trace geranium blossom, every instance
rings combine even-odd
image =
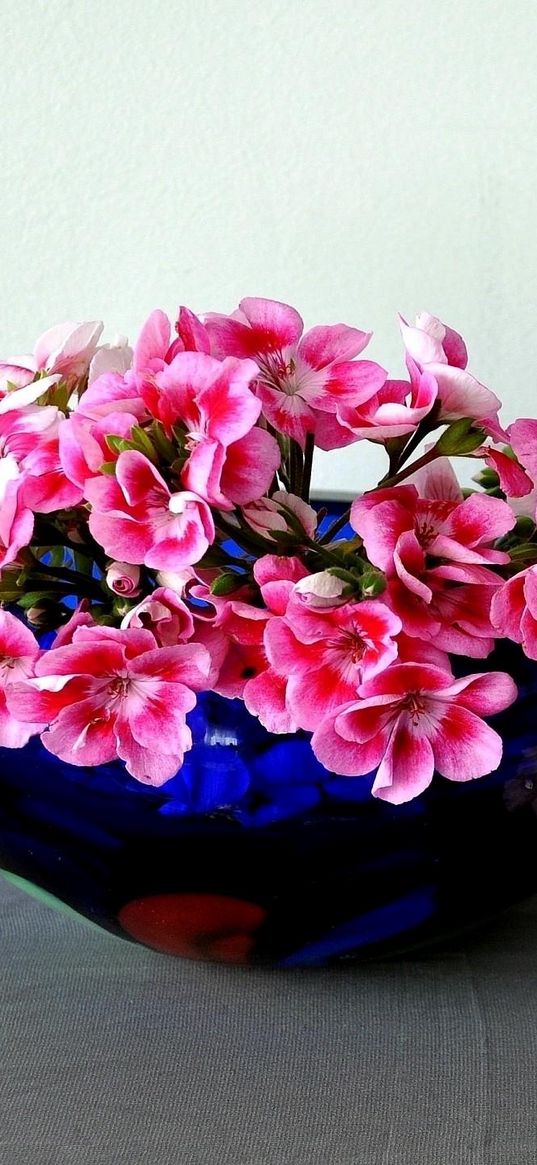
[[[82,490],[67,477],[60,462],[59,435],[63,421],[62,415],[55,406],[28,405],[27,407],[11,410],[0,416],[0,458],[11,457],[16,462],[21,476],[20,489],[22,504],[32,511],[48,513],[77,504],[82,498]]]
[[[48,726],[41,738],[47,750],[69,763],[77,765],[99,765],[120,757],[133,777],[150,784],[159,785],[173,776],[182,763],[184,752],[191,747],[191,734],[184,717],[196,704],[195,692],[206,687],[209,664],[207,653],[201,645],[183,644],[169,648],[158,647],[154,636],[146,630],[80,626],[76,629],[70,644],[47,651],[35,663],[35,678],[11,684],[6,693],[10,713],[22,721],[40,721]]]
[[[261,496],[269,486],[280,463],[280,455],[276,441],[270,434],[254,427],[261,413],[261,403],[254,395],[250,387],[259,370],[253,361],[228,358],[221,362],[201,352],[179,352],[171,362],[142,382],[140,392],[149,414],[161,422],[168,436],[176,424],[185,429],[185,446],[188,456],[181,475],[184,486],[218,507],[229,509],[237,502],[244,504]]]
[[[121,628],[144,628],[151,631],[159,645],[165,647],[172,646],[190,639],[194,632],[194,622],[193,615],[184,602],[174,591],[167,587],[157,587],[152,593],[143,599],[122,618]]]
[[[332,712],[314,733],[312,743],[315,755],[328,769],[343,775],[362,775],[377,769],[373,790],[373,795],[397,804],[407,801],[425,790],[431,782],[435,769],[443,776],[456,781],[466,781],[494,771],[499,765],[502,754],[502,738],[480,718],[502,711],[516,699],[517,688],[510,676],[500,672],[481,673],[455,680],[449,673],[431,665],[404,663],[394,665],[362,686],[359,701]]]
[[[33,514],[23,503],[21,492],[22,479],[15,458],[10,454],[0,458],[0,569],[15,562],[20,551],[30,543],[34,526]]]
[[[480,419],[495,415],[502,404],[494,394],[467,371],[467,350],[461,336],[429,313],[423,312],[418,314],[414,328],[400,316],[400,324],[403,340],[409,359],[409,369],[415,364],[421,370],[435,378],[440,403],[439,420],[452,421],[465,417]]]
[[[207,503],[189,491],[171,492],[160,474],[144,455],[135,451],[128,451],[120,454],[117,462],[115,479],[107,476],[93,479],[86,485],[86,495],[92,506],[89,525],[92,534],[109,556],[131,564],[142,564],[157,569],[172,569],[197,562],[214,539],[214,523]]]
[[[38,374],[45,371],[50,374],[59,374],[64,382],[73,385],[86,375],[91,361],[97,351],[98,343],[103,327],[101,322],[94,321],[85,323],[77,323],[67,322],[49,329],[38,338],[32,355],[0,362],[0,390],[6,390],[9,384],[20,387],[30,384]]]
[[[337,405],[337,420],[358,438],[381,442],[412,433],[430,412],[436,400],[438,392],[437,381],[430,372],[420,370],[414,362],[408,361],[410,378],[409,382],[401,380],[388,380],[378,391],[356,406],[343,402]]]
[[[242,299],[237,311],[230,316],[210,314],[204,318],[214,354],[221,358],[227,355],[254,358],[258,367],[256,389],[266,417],[276,429],[290,436],[303,445],[308,433],[315,434],[322,448],[334,448],[349,442],[349,436],[336,424],[318,413],[335,413],[337,404],[341,402],[356,406],[382,388],[387,373],[373,361],[354,361],[369,342],[370,334],[342,324],[316,327],[303,334],[303,320],[294,308],[276,301],[257,298]]]
[[[30,724],[19,721],[9,710],[7,704],[7,694],[10,686],[33,675],[36,662],[40,654],[40,648],[32,632],[27,628],[13,614],[0,609],[0,748],[18,748],[24,746],[31,736],[42,729],[44,723],[36,718],[36,722]]]
[[[453,679],[454,656],[485,658],[503,636],[537,660],[537,421],[525,417],[505,427],[498,415],[499,400],[470,374],[463,337],[426,312],[412,326],[401,320],[409,378],[400,380],[363,355],[371,334],[340,323],[306,330],[296,309],[274,300],[247,297],[231,316],[209,313],[201,319],[183,306],[175,319],[157,309],[148,316],[132,348],[122,336],[101,345],[101,323],[67,324],[44,333],[30,357],[0,363],[0,741],[17,747],[39,731],[48,750],[70,763],[93,766],[120,758],[137,779],[158,785],[174,777],[192,740],[186,718],[202,688],[242,704],[272,734],[294,734],[316,777],[292,776],[300,794],[287,788],[272,750],[261,785],[242,775],[198,783],[211,722],[202,703],[191,718],[200,750],[172,785],[170,813],[232,810],[244,826],[315,806],[323,795],[342,797],[340,776],[323,777],[323,765],[344,776],[375,771],[375,795],[398,803],[426,789],[434,770],[463,781],[494,770],[502,753],[499,737],[481,718],[509,705],[515,686],[502,672]],[[315,446],[330,451],[368,440],[385,447],[385,476],[345,511],[310,502]],[[462,455],[485,467],[475,474],[476,489],[462,491],[451,461]],[[39,644],[26,627],[3,608],[12,604],[39,633]]]
[[[287,704],[299,726],[313,732],[322,718],[336,707],[355,699],[360,685],[387,667],[397,656],[396,636],[402,629],[400,619],[379,600],[352,602],[334,608],[310,609],[297,598],[289,600],[284,618],[273,618],[268,622],[265,633],[265,645],[268,658],[273,667],[288,678],[286,693]]]
[[[491,613],[492,623],[499,634],[521,644],[526,655],[532,659],[537,659],[537,566],[531,566],[513,577],[497,590],[492,598]]]
[[[453,478],[447,462],[434,464],[422,478],[422,489],[433,496],[421,496],[415,485],[409,484],[373,491],[352,503],[351,524],[363,539],[370,560],[389,575],[395,573],[408,588],[426,600],[430,597],[429,574],[434,571],[433,577],[468,583],[496,582],[497,578],[488,571],[489,566],[509,563],[509,555],[494,548],[494,542],[509,532],[515,521],[511,508],[501,499],[475,494],[465,499]]]

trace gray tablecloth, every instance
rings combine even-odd
[[[428,959],[332,972],[264,972],[178,961],[90,929],[29,897],[0,879],[0,987],[2,1002],[0,1049],[0,1165],[379,1165],[535,1165],[537,1158],[537,899],[518,907],[487,932]]]

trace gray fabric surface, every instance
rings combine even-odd
[[[535,1165],[537,1154],[537,899],[518,907],[487,932],[428,959],[332,972],[264,972],[182,962],[94,931],[23,894],[0,878],[0,929],[2,1018],[0,1044],[0,1165],[376,1165]]]

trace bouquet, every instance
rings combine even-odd
[[[464,782],[497,769],[503,741],[487,720],[516,700],[517,688],[508,672],[479,668],[499,639],[508,638],[537,660],[537,420],[523,419],[502,427],[499,399],[467,370],[467,350],[459,333],[423,312],[413,325],[399,320],[408,374],[400,380],[363,355],[371,334],[340,323],[306,330],[296,309],[272,300],[248,298],[230,315],[211,313],[199,318],[183,306],[174,327],[160,309],[150,314],[132,351],[125,339],[103,345],[101,323],[64,324],[41,335],[31,356],[3,361],[0,372],[0,746],[19,749],[38,733],[46,750],[72,765],[95,766],[119,759],[136,780],[159,787],[177,774],[192,743],[190,717],[203,690],[241,701],[271,734],[303,733],[320,764],[333,774],[355,778],[375,772],[372,795],[396,803],[406,802],[426,789],[434,774]],[[383,445],[387,471],[334,522],[309,500],[314,449],[334,450],[367,442]],[[472,459],[474,489],[461,489],[452,465],[454,458]]]

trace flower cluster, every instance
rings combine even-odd
[[[508,638],[537,660],[537,421],[523,418],[504,428],[499,419],[500,400],[468,371],[467,347],[459,334],[428,313],[400,323],[407,377],[395,377],[364,355],[371,333],[339,323],[306,330],[296,309],[272,300],[248,298],[230,315],[180,310],[174,326],[160,309],[150,314],[132,350],[124,339],[102,345],[100,323],[64,324],[39,338],[32,355],[0,362],[0,747],[21,747],[38,732],[46,749],[72,765],[93,766],[119,759],[139,781],[159,786],[175,776],[193,742],[188,719],[202,690],[241,701],[271,734],[302,733],[320,764],[333,774],[351,778],[374,774],[373,795],[395,803],[406,802],[427,788],[435,773],[462,782],[493,772],[500,764],[503,741],[486,719],[508,707],[518,694],[510,674],[488,668],[468,673],[467,660],[487,660],[499,639]],[[334,521],[310,502],[310,486],[314,449],[333,450],[368,440],[386,451],[386,475]],[[461,490],[450,459],[473,458],[476,489]]]

